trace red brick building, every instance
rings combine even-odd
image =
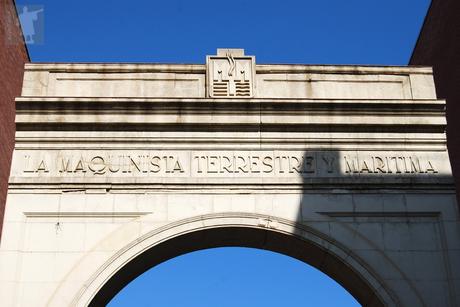
[[[29,61],[28,53],[22,35],[14,2],[13,0],[0,0],[0,104],[1,108],[0,117],[0,186],[0,237],[2,227],[3,217],[8,185],[8,180],[10,169],[11,158],[14,145],[15,123],[15,107],[14,98],[20,95],[22,84],[24,63]]]
[[[433,0],[423,26],[418,40],[410,61],[409,65],[417,65],[432,66],[434,71],[434,76],[438,98],[446,99],[447,107],[447,134],[448,148],[452,169],[456,184],[457,196],[460,204],[460,199],[458,191],[460,191],[460,78],[460,1],[456,0]]]

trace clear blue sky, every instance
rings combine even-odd
[[[262,250],[243,248],[215,248],[196,252],[177,257],[161,264],[139,277],[118,294],[109,305],[109,307],[131,306],[154,307],[295,307],[317,307],[345,307],[360,306],[349,293],[334,281],[319,271],[308,265],[295,259],[280,254]]]
[[[383,1],[361,0],[289,0],[277,1],[267,0],[253,1],[245,0],[223,1],[178,0],[110,1],[83,0],[77,1],[30,1],[18,0],[17,5],[28,4],[43,5],[44,11],[43,44],[29,45],[29,52],[33,62],[151,62],[174,63],[204,63],[206,54],[215,54],[216,48],[222,47],[245,48],[247,54],[255,55],[257,63],[357,64],[398,65],[407,64],[429,5],[429,0],[389,0]],[[239,248],[226,248],[196,252],[172,259],[154,268],[134,281],[113,300],[110,306],[197,306],[252,306],[353,306],[357,304],[345,290],[316,270],[289,257],[264,251]]]
[[[246,48],[247,54],[256,55],[257,63],[386,64],[407,64],[430,0],[281,0],[252,0],[218,1],[214,0],[112,1],[82,0],[78,1],[20,0],[16,4],[43,4],[45,9],[44,44],[29,46],[32,61],[130,62],[204,63],[206,54],[214,54],[217,47],[229,47]]]

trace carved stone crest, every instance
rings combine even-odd
[[[207,56],[207,87],[208,97],[222,97],[249,98],[254,96],[255,56],[244,56],[244,49],[217,49],[217,56]]]

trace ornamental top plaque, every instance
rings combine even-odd
[[[213,97],[217,98],[222,97],[234,97],[236,98],[243,97],[252,98],[254,94],[255,56],[244,56],[244,49],[217,49],[217,56],[207,56],[207,87],[208,97]]]

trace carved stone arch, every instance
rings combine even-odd
[[[339,283],[357,299],[364,306],[398,306],[399,302],[377,275],[363,260],[356,256],[349,250],[332,239],[307,226],[284,219],[260,214],[236,213],[220,213],[199,216],[178,221],[153,230],[133,241],[120,250],[109,259],[85,282],[83,286],[74,297],[71,306],[101,306],[106,304],[126,285],[132,280],[150,268],[164,261],[189,252],[214,247],[237,246],[259,248],[281,253],[298,259],[315,267]],[[50,305],[56,304],[60,296],[59,289]],[[80,266],[73,270],[77,274],[85,268]]]

